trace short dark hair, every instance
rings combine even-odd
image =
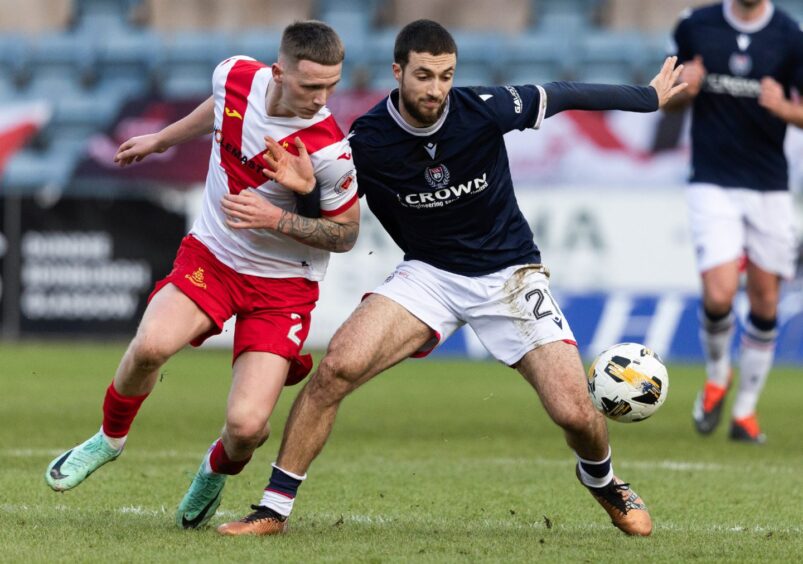
[[[450,54],[457,56],[457,46],[451,34],[440,24],[434,21],[425,19],[420,19],[406,25],[397,35],[394,48],[394,62],[404,68],[409,61],[409,52],[428,53],[433,55]]]
[[[316,20],[296,21],[284,29],[282,36],[279,53],[289,59],[289,63],[294,64],[301,60],[308,60],[323,65],[331,66],[344,62],[345,50],[342,42],[337,33],[327,24]]]

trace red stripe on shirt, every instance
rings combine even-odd
[[[312,154],[319,150],[324,148],[343,139],[344,135],[337,124],[333,116],[330,116],[325,119],[304,129],[299,130],[278,141],[279,145],[282,145],[288,153],[297,156],[299,153],[295,143],[295,138],[299,137],[306,147],[308,154]],[[249,165],[252,163],[258,167],[261,172],[261,168],[270,168],[264,158],[264,152],[260,152],[249,161]],[[251,166],[246,167],[251,171]]]
[[[227,76],[225,87],[225,98],[222,116],[221,135],[221,163],[227,174],[229,191],[234,195],[249,187],[259,186],[265,182],[265,177],[261,174],[262,166],[249,165],[248,160],[244,160],[242,153],[244,119],[248,108],[248,99],[256,72],[267,66],[257,61],[239,60],[232,66]]]
[[[299,137],[304,144],[309,154],[312,154],[317,151],[342,140],[345,137],[331,114],[329,117],[311,126],[296,132],[279,141],[279,144],[284,146],[287,151],[294,155],[298,155],[298,150],[295,144],[295,138]]]
[[[295,144],[295,138],[300,137],[310,155],[341,140],[345,137],[332,115],[325,119],[304,129],[299,130],[278,141],[279,145],[283,146],[288,153],[297,156],[299,152]],[[247,170],[249,174],[255,174],[251,171],[257,171],[259,175],[257,186],[265,182],[265,177],[261,173],[262,168],[270,168],[264,157],[264,152],[260,152],[249,160],[242,168]]]
[[[333,217],[341,214],[348,210],[352,205],[357,202],[358,198],[358,194],[355,192],[354,196],[347,202],[341,206],[334,210],[325,210],[321,209],[321,214],[324,216]]]

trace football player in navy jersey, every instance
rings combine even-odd
[[[756,417],[757,402],[772,365],[777,333],[777,311],[781,279],[794,275],[796,250],[792,198],[788,188],[787,164],[783,149],[787,123],[803,127],[803,106],[790,98],[791,89],[803,89],[803,33],[797,23],[766,0],[730,0],[684,13],[673,34],[679,61],[686,65],[679,79],[688,83],[688,89],[672,101],[670,108],[692,104],[692,170],[687,194],[692,234],[702,280],[701,339],[706,357],[707,380],[694,405],[693,416],[696,429],[703,434],[713,433],[719,422],[724,400],[732,378],[730,353],[735,324],[732,304],[739,285],[741,268],[746,268],[746,286],[750,309],[741,341],[739,390],[733,407],[729,438],[759,444],[765,441]]]
[[[623,532],[634,535],[650,535],[653,526],[642,499],[613,473],[605,419],[590,403],[582,364],[572,332],[548,286],[549,271],[542,263],[530,229],[516,203],[503,136],[509,130],[541,127],[543,119],[566,109],[655,111],[686,85],[674,85],[682,68],[675,69],[675,59],[670,57],[648,87],[555,83],[521,86],[452,88],[458,50],[450,33],[434,21],[419,20],[402,28],[395,42],[393,71],[400,87],[354,123],[350,138],[362,192],[370,208],[405,254],[403,261],[381,286],[369,295],[336,333],[316,373],[294,402],[278,458],[261,504],[234,529],[229,523],[222,528],[240,534],[271,534],[285,530],[279,526],[291,512],[295,495],[312,461],[322,449],[331,430],[339,404],[345,396],[381,372],[411,356],[423,356],[463,325],[469,324],[495,358],[520,372],[536,391],[549,415],[564,431],[567,443],[577,455],[576,474]]]

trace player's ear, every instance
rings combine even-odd
[[[284,73],[284,69],[280,63],[273,63],[271,68],[272,72],[272,77],[277,83],[281,83]]]
[[[394,77],[397,81],[400,81],[402,72],[402,68],[400,64],[393,62],[392,66]]]

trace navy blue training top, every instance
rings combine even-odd
[[[370,209],[405,254],[405,260],[420,260],[438,268],[462,275],[477,276],[494,272],[511,265],[540,262],[540,254],[530,228],[517,205],[503,135],[508,131],[533,127],[544,115],[541,92],[537,86],[500,87],[452,88],[443,114],[435,124],[426,128],[415,128],[406,123],[398,112],[398,90],[394,92],[354,123],[349,139],[359,177],[359,191],[365,195]]]
[[[722,3],[684,12],[674,32],[679,62],[689,61],[697,55],[702,56],[707,73],[700,92],[693,101],[692,128],[692,170],[689,181],[715,184],[723,187],[746,188],[762,191],[788,190],[788,168],[783,148],[786,129],[786,123],[758,104],[761,78],[770,76],[782,85],[788,98],[791,86],[803,91],[803,33],[797,23],[770,3],[766,17],[748,25],[732,17],[728,3]]]
[[[404,253],[405,260],[420,260],[445,271],[468,276],[478,276],[498,271],[511,265],[540,262],[541,258],[530,228],[519,208],[515,197],[503,135],[513,129],[538,128],[544,118],[566,109],[654,111],[658,108],[658,95],[652,87],[601,85],[556,82],[540,85],[451,88],[443,115],[431,126],[417,129],[405,122],[398,110],[398,91],[393,92],[366,114],[355,121],[349,137],[359,181],[360,194],[365,196],[370,209]]]

